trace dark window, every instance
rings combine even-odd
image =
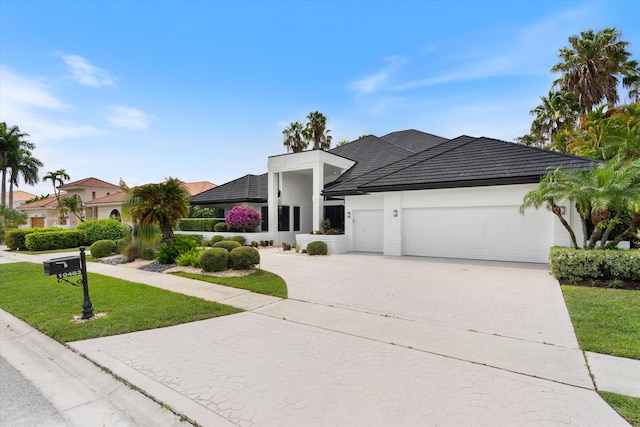
[[[262,206],[261,209],[261,230],[264,231],[268,231],[268,206]]]
[[[278,231],[290,231],[290,211],[289,206],[279,206],[278,211]]]
[[[324,206],[324,218],[329,219],[331,228],[344,230],[344,205],[337,206]]]
[[[293,229],[294,227],[293,231],[300,231],[300,207],[296,207],[298,206],[294,207],[294,218],[293,220],[294,222]]]

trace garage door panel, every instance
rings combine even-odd
[[[487,207],[466,207],[420,208],[404,209],[403,214],[403,254],[408,255],[531,262],[547,262],[548,250],[551,245],[551,218],[546,211],[528,211],[526,216],[519,214],[519,206],[509,206]]]
[[[383,252],[383,214],[382,210],[359,210],[353,212],[354,238],[354,250],[362,252]]]

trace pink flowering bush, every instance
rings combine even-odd
[[[252,231],[261,224],[261,214],[247,206],[235,206],[227,212],[225,220],[230,229],[238,231]]]

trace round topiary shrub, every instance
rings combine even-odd
[[[223,240],[213,245],[214,248],[223,248],[230,252],[234,249],[238,248],[243,246],[239,243],[235,241],[227,240]]]
[[[128,227],[117,220],[104,218],[102,219],[92,219],[82,222],[77,225],[76,229],[85,231],[87,238],[87,243],[92,244],[97,241],[102,240],[117,240],[124,237],[128,232]]]
[[[229,253],[226,249],[222,248],[212,248],[206,250],[201,253],[199,260],[199,264],[203,271],[208,272],[212,272],[223,271],[227,269],[229,257]]]
[[[97,258],[101,258],[112,255],[116,250],[116,243],[111,240],[98,240],[91,245],[89,249],[93,257]]]
[[[328,247],[326,243],[321,241],[314,241],[308,244],[306,249],[308,254],[311,255],[327,255],[328,251]]]
[[[210,245],[212,246],[217,243],[221,241],[225,240],[225,237],[221,235],[214,235],[211,239]]]
[[[237,270],[248,270],[254,268],[254,266],[260,262],[260,255],[258,250],[252,247],[239,247],[232,250],[229,254],[229,268]]]
[[[228,230],[228,227],[226,223],[224,222],[218,222],[214,227],[214,231],[217,232],[224,232]]]
[[[226,240],[235,241],[241,244],[242,245],[244,245],[246,241],[246,238],[243,236],[231,236]]]

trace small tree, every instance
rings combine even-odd
[[[261,224],[261,214],[247,206],[234,206],[227,214],[225,220],[230,229],[241,231],[252,231]]]

